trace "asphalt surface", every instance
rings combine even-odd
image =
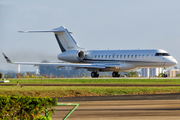
[[[76,102],[78,101],[71,102],[74,103],[79,103],[79,105],[77,109],[66,119],[69,120],[172,120],[179,120],[180,118],[180,100],[117,100],[115,101],[82,101]],[[67,113],[71,110],[73,106],[55,106],[56,110],[57,110],[53,116],[52,114],[52,120],[58,120],[63,119]]]
[[[74,101],[72,102],[77,101],[106,101],[121,100],[180,100],[180,93],[172,93],[170,94],[155,94],[139,95],[124,95],[108,96],[94,96],[78,97],[61,97],[57,98],[58,100],[58,102],[70,102]]]
[[[140,95],[129,95],[107,96],[100,96],[78,97],[58,98],[58,102],[61,103],[79,103],[79,105],[77,109],[69,116],[67,120],[95,120],[93,119],[100,120],[136,120],[168,120],[172,119],[175,120],[179,120],[180,118],[180,93],[175,93],[173,94],[162,94]],[[56,120],[63,119],[68,112],[74,107],[72,106],[57,106],[55,107],[57,111],[55,113],[52,117],[53,120]]]
[[[157,87],[157,86],[161,87],[162,85],[162,87],[175,86],[180,86],[180,84],[176,85],[178,84],[20,84],[18,85],[25,86],[110,86],[115,87],[119,87],[123,86],[121,87],[126,86],[146,86],[149,87],[147,86],[152,87]],[[18,84],[0,84],[0,86],[15,86]]]

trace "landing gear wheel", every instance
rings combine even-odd
[[[117,77],[120,77],[120,74],[117,74]]]
[[[92,72],[91,75],[92,79],[93,78],[99,77],[99,73],[96,72]]]
[[[163,74],[162,77],[167,77],[167,74]]]
[[[120,74],[117,72],[113,72],[112,75],[112,77],[120,77]]]
[[[96,77],[99,77],[99,73],[98,74],[97,72]]]
[[[112,75],[112,77],[116,77],[116,72],[113,72]]]

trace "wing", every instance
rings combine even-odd
[[[2,53],[7,62],[8,63],[20,65],[31,65],[38,66],[42,65],[47,66],[55,66],[56,68],[68,66],[66,67],[72,67],[87,68],[105,68],[106,67],[105,64],[82,64],[68,63],[45,63],[31,62],[11,62],[11,60],[3,53]]]
[[[139,69],[133,65],[128,63],[122,64],[123,63],[119,64],[121,63],[117,64],[103,64],[91,63],[93,64],[88,63],[84,63],[80,64],[79,62],[79,64],[73,63],[46,63],[30,62],[11,62],[11,61],[3,52],[3,55],[7,62],[8,63],[20,65],[28,65],[41,66],[39,65],[43,66],[41,65],[48,66],[55,66],[55,68],[66,67],[66,66],[69,67],[83,68],[88,69],[104,69],[113,71],[113,70],[117,71],[121,70],[122,71],[132,70]]]

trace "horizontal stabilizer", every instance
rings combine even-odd
[[[65,32],[65,31],[64,27],[58,27],[60,28],[56,28],[51,30],[35,30],[23,31],[19,31],[17,32],[28,33],[41,32]]]
[[[53,32],[54,34],[58,44],[61,51],[62,52],[68,51],[71,50],[86,50],[83,48],[81,48],[73,38],[72,35],[71,37],[72,32],[70,32],[65,28],[67,27],[61,26],[60,27],[49,30],[34,30],[20,31],[18,32],[25,33],[38,33]]]

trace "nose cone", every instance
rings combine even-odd
[[[175,59],[172,61],[174,65],[177,65],[178,63],[176,59]]]
[[[175,58],[171,57],[172,58],[167,59],[167,61],[166,65],[170,66],[174,66],[178,64],[177,60]]]

